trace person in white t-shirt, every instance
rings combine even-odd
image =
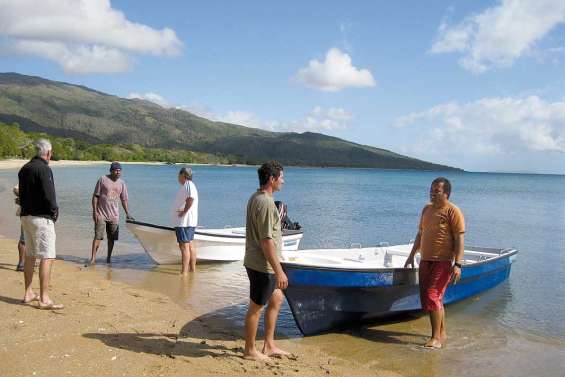
[[[177,240],[182,256],[182,263],[181,274],[185,275],[196,270],[196,249],[193,241],[195,229],[198,222],[198,192],[196,187],[192,180],[192,169],[189,167],[183,167],[180,171],[178,177],[178,181],[181,186],[177,192],[175,200],[173,204],[171,220],[175,229]]]

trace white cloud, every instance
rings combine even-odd
[[[565,47],[553,47],[548,49],[548,52],[553,53],[564,53],[565,51]]]
[[[175,107],[169,103],[165,98],[158,94],[153,92],[148,92],[144,94],[140,94],[133,92],[135,93],[130,93],[127,98],[132,99],[141,99],[149,101],[158,105],[164,108],[168,108]]]
[[[0,35],[9,39],[15,52],[34,55],[57,62],[67,74],[112,73],[126,71],[131,67],[133,60],[130,54],[175,55],[181,52],[183,45],[173,30],[166,28],[157,30],[143,24],[129,21],[122,12],[112,8],[109,0],[0,0]]]
[[[565,100],[558,102],[547,102],[536,96],[521,98],[486,98],[463,104],[452,102],[438,105],[422,112],[414,113],[398,118],[394,124],[401,131],[405,129],[413,143],[406,143],[402,151],[419,157],[454,164],[480,160],[490,164],[497,163],[500,167],[510,163],[515,159],[527,161],[528,156],[550,155],[556,153],[561,155],[565,154]]]
[[[458,52],[464,55],[458,62],[466,69],[475,73],[482,73],[493,67],[503,67],[512,65],[515,60],[527,53],[554,28],[559,24],[565,22],[565,0],[502,0],[497,6],[491,7],[478,14],[469,16],[459,23],[453,26],[449,26],[444,22],[440,25],[438,36],[430,51],[434,53],[441,53]]]
[[[214,120],[229,123],[255,128],[265,128],[264,124],[261,121],[255,114],[249,112],[243,111],[230,111],[222,116],[213,116]]]
[[[351,113],[341,108],[324,108],[317,106],[302,118],[295,120],[287,121],[269,120],[263,121],[255,114],[243,111],[231,111],[222,116],[215,116],[214,120],[230,123],[277,132],[323,132],[321,133],[343,130],[349,128],[350,121],[353,117]]]
[[[192,103],[189,105],[179,105],[173,106],[177,109],[187,111],[198,116],[211,120],[218,120],[216,115],[210,107],[199,103]]]
[[[128,99],[141,99],[149,101],[159,105],[165,108],[172,108],[187,111],[210,120],[228,123],[277,132],[321,132],[323,133],[348,129],[353,116],[350,112],[342,108],[324,108],[320,106],[314,107],[310,112],[300,119],[289,121],[263,120],[257,115],[251,112],[238,110],[229,111],[223,115],[213,112],[210,108],[200,105],[176,105],[172,103],[164,97],[154,92],[149,92],[142,94],[133,92],[128,95]]]
[[[172,108],[189,112],[198,116],[214,121],[218,121],[248,126],[249,127],[262,128],[262,125],[259,120],[254,114],[242,111],[230,111],[222,116],[215,113],[209,107],[200,104],[184,105],[175,104],[160,94],[153,92],[140,93],[132,92],[126,97],[129,99],[140,99],[148,101],[170,110]]]
[[[370,71],[366,69],[359,69],[352,65],[350,56],[336,48],[332,48],[327,52],[325,61],[311,60],[306,68],[301,68],[294,78],[308,87],[319,90],[332,92],[339,91],[347,87],[372,87],[376,85],[375,81]]]
[[[323,132],[349,129],[349,122],[353,117],[351,113],[342,108],[324,108],[317,106],[302,120],[291,123],[290,129],[294,131],[308,131]]]
[[[26,54],[35,55],[55,61],[60,64],[64,71],[68,73],[81,74],[87,74],[92,72],[103,73],[113,73],[125,71],[131,66],[131,58],[119,50],[98,45],[88,46],[83,45],[70,47],[60,42],[50,42],[23,40],[16,42],[14,46],[18,52]]]

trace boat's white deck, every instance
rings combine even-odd
[[[204,233],[212,235],[229,236],[237,235],[238,236],[245,236],[245,227],[225,228],[210,228],[200,227],[196,229],[197,232]]]
[[[403,268],[406,260],[412,248],[412,244],[364,248],[332,249],[322,249],[300,250],[293,252],[283,252],[283,260],[286,262],[307,266],[325,267],[351,269],[401,268]],[[463,264],[472,264],[484,260],[499,256],[499,250],[491,249],[488,251],[465,250],[465,254]],[[417,254],[415,263],[417,267],[419,261],[419,255]]]

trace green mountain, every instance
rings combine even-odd
[[[180,109],[167,109],[145,100],[120,98],[81,86],[13,73],[0,73],[0,121],[9,124],[18,123],[24,132],[42,132],[50,135],[74,139],[93,144],[109,144],[138,145],[144,147],[196,152],[217,155],[232,163],[246,163],[257,164],[274,158],[286,165],[316,166],[360,167],[403,169],[443,170],[452,168],[411,158],[386,150],[358,144],[317,133],[280,133],[209,120]]]

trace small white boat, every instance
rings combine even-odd
[[[194,242],[197,252],[197,261],[206,261],[227,262],[243,260],[245,252],[245,227],[217,229],[196,228]],[[136,221],[127,220],[126,224],[129,230],[133,233],[147,253],[156,264],[181,264],[181,257],[174,229],[175,228]],[[283,251],[296,251],[304,233],[300,230],[283,230]]]

